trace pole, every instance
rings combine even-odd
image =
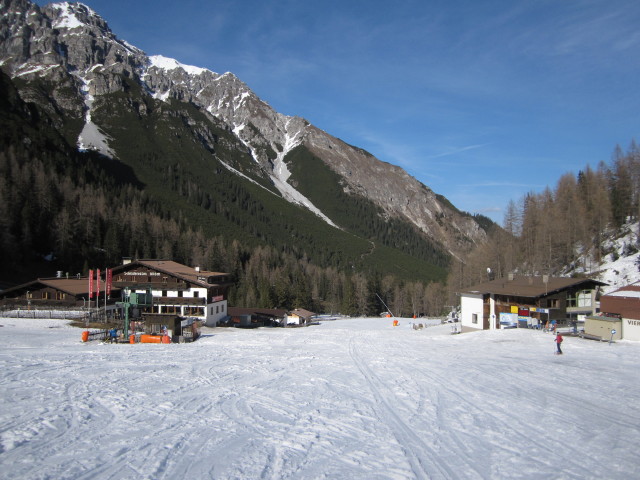
[[[392,317],[396,318],[395,317],[395,315],[393,313],[386,304],[380,296],[376,293],[375,294],[378,298],[383,304],[389,313],[391,313]]]
[[[130,297],[130,292],[128,288],[124,290],[125,294],[125,296],[123,304],[125,312],[124,333],[124,334],[126,338],[129,334],[129,319]]]

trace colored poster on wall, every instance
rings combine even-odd
[[[89,299],[92,299],[93,297],[93,270],[89,270]]]

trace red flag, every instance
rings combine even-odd
[[[92,299],[93,297],[93,270],[89,270],[89,299]]]
[[[97,269],[96,272],[96,297],[99,297],[100,289],[100,269]]]

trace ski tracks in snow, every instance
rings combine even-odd
[[[402,402],[393,391],[378,378],[373,370],[362,357],[358,348],[356,337],[351,336],[349,346],[349,353],[356,366],[365,379],[378,407],[378,417],[379,421],[386,424],[392,431],[394,436],[400,445],[407,459],[416,478],[421,479],[453,479],[458,477],[445,462],[441,460],[440,455],[420,437],[409,424],[410,419],[404,420],[398,410],[396,403]],[[364,339],[365,334],[358,337]]]

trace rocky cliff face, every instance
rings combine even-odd
[[[330,223],[331,219],[286,181],[289,177],[288,152],[302,144],[341,177],[343,190],[365,197],[380,207],[388,217],[397,217],[412,223],[455,255],[485,239],[485,233],[470,216],[462,214],[439,200],[433,192],[400,168],[381,161],[360,149],[348,145],[300,118],[281,115],[255,95],[248,86],[231,73],[218,74],[206,69],[187,66],[161,56],[151,57],[117,37],[102,18],[87,6],[77,3],[61,3],[48,5],[42,8],[26,0],[2,0],[0,24],[0,66],[11,75],[29,82],[39,78],[55,84],[53,99],[57,107],[70,117],[82,119],[84,126],[78,136],[78,147],[95,149],[112,158],[117,156],[91,115],[94,101],[98,96],[125,90],[127,80],[139,83],[150,96],[163,101],[170,99],[193,103],[226,124],[249,150],[262,171],[288,200],[304,205]],[[22,95],[28,97],[30,91],[23,88]]]

